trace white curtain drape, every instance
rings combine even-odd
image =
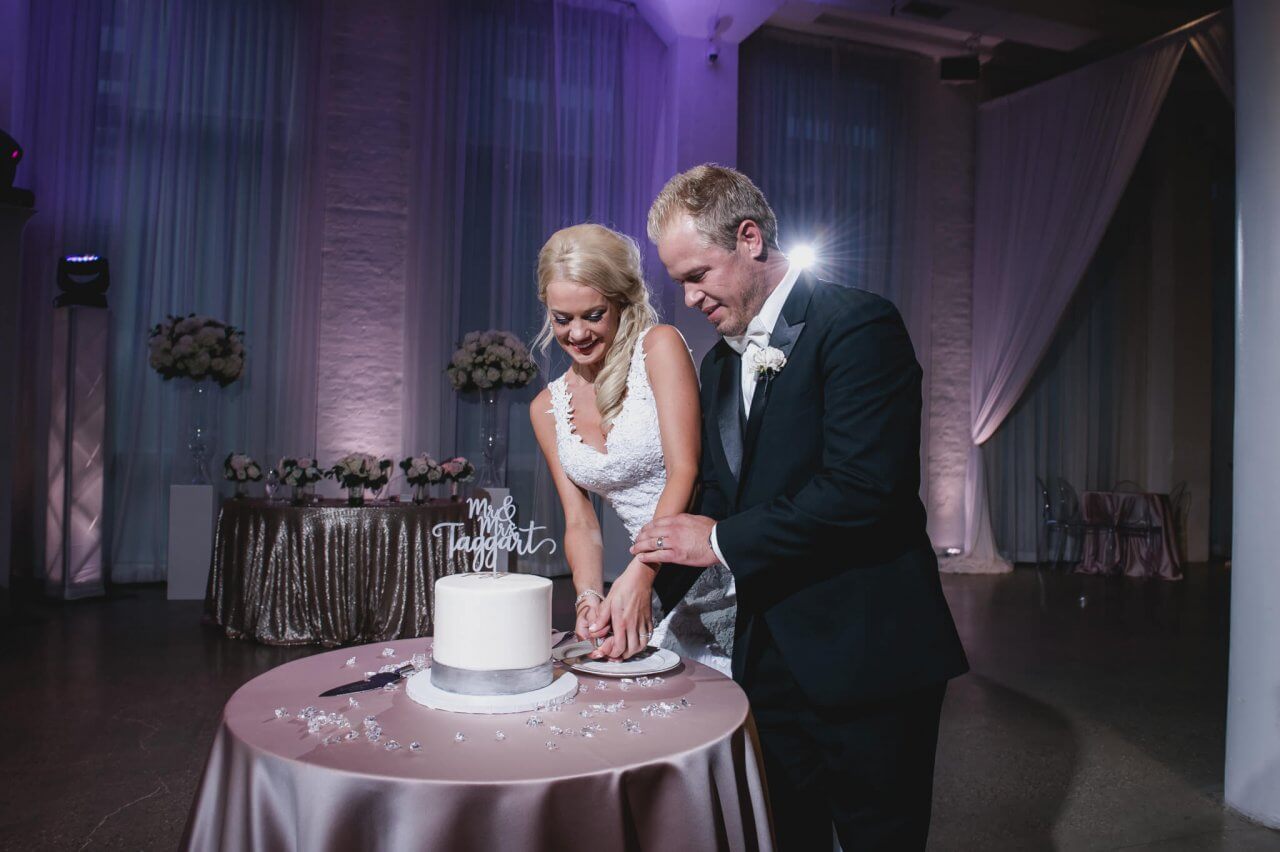
[[[944,570],[983,573],[1009,571],[1012,567],[997,553],[991,524],[981,450],[1021,397],[1106,229],[1135,166],[1186,45],[1185,38],[1151,45],[983,105],[979,110],[974,262],[971,404],[972,410],[971,446],[966,483],[966,554],[943,563]]]
[[[1228,8],[1203,25],[1195,26],[1190,33],[1188,41],[1226,97],[1234,104],[1235,97],[1234,86],[1234,57],[1232,47],[1231,10]]]
[[[1135,166],[1187,44],[1199,38],[1199,55],[1223,56],[1229,39],[1226,20],[1217,12],[1138,49],[983,105],[979,110],[973,296],[972,442],[966,479],[965,555],[943,562],[943,571],[996,574],[1012,568],[998,553],[994,537],[981,446],[994,434],[1023,394],[1106,229]],[[1222,85],[1222,64],[1214,75]]]
[[[112,343],[109,379],[108,526],[111,579],[118,582],[159,580],[165,577],[168,489],[185,459],[182,401],[173,383],[166,384],[148,368],[146,339],[149,328],[166,314],[208,313],[245,330],[247,354],[245,379],[219,395],[213,464],[219,474],[222,455],[238,447],[272,461],[281,453],[314,444],[315,292],[319,279],[309,265],[319,256],[312,144],[318,135],[320,18],[308,4],[289,0],[200,0],[177,4],[51,1],[32,4],[24,120],[19,132],[32,153],[25,167],[41,211],[26,250],[27,331],[37,351],[45,351],[55,258],[72,250],[104,253],[111,262]],[[32,460],[26,474],[37,487],[43,474],[43,430],[28,435]],[[45,408],[38,391],[46,376],[25,375],[23,404],[34,415]],[[27,520],[40,524],[42,494],[35,486]]]
[[[474,329],[504,328],[531,342],[545,313],[536,295],[536,252],[555,229],[587,220],[604,223],[636,238],[645,254],[651,286],[667,280],[643,233],[648,207],[670,170],[658,153],[665,47],[631,5],[609,0],[480,0],[464,4],[433,4],[423,13],[421,62],[415,69],[416,173],[410,219],[409,284],[407,298],[405,450],[478,456],[478,401],[454,395],[442,371],[462,335]],[[559,502],[528,424],[528,404],[544,382],[559,375],[568,365],[554,350],[535,386],[510,393],[508,481],[525,522],[532,520],[554,532],[564,527]],[[541,552],[536,561],[522,560],[522,569],[554,574],[565,570],[562,556]]]
[[[1207,539],[1210,554],[1229,554],[1230,447],[1234,246],[1232,110],[1224,96],[1204,85],[1206,70],[1185,55],[1146,147],[1108,229],[1023,396],[982,451],[990,489],[993,529],[1002,556],[1025,563],[1047,555],[1037,477],[1056,495],[1059,477],[1078,490],[1108,490],[1127,480],[1148,490],[1165,491],[1182,484],[1189,508],[1178,528],[1184,559],[1199,560]]]

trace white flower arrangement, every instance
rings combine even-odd
[[[468,332],[445,369],[455,391],[488,390],[500,387],[515,388],[525,387],[537,374],[538,369],[532,360],[524,343],[512,333],[498,330]]]
[[[166,380],[184,378],[199,381],[210,379],[224,387],[238,380],[243,373],[245,356],[242,332],[234,327],[206,316],[191,314],[184,318],[170,316],[152,328],[148,339],[149,365]]]
[[[771,346],[758,350],[754,353],[753,368],[757,378],[769,379],[780,373],[787,363],[787,359],[784,353],[778,348]]]
[[[342,487],[350,489],[360,488],[375,490],[387,484],[392,463],[391,459],[378,457],[368,453],[351,453],[344,456],[325,472],[325,475],[339,482]]]
[[[256,482],[262,480],[262,471],[260,465],[252,458],[245,454],[231,452],[224,461],[224,479],[239,483]]]
[[[474,478],[476,468],[464,457],[456,457],[443,461],[440,466],[445,480],[452,482],[467,482]]]
[[[399,465],[405,474],[405,480],[410,486],[429,485],[437,483],[444,479],[444,472],[440,464],[427,454],[423,453],[402,460]]]
[[[304,487],[320,481],[324,476],[324,471],[320,468],[316,459],[305,457],[284,457],[277,463],[276,470],[281,484],[293,487]]]

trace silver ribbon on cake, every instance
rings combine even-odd
[[[549,685],[553,679],[552,661],[548,659],[545,663],[526,668],[497,670],[477,670],[454,667],[433,660],[430,670],[431,683],[439,689],[458,694],[473,695],[509,695],[535,691]]]

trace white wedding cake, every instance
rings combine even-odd
[[[524,574],[477,572],[442,577],[434,584],[435,620],[431,682],[444,691],[473,695],[498,695],[529,692],[546,687],[554,679],[550,658],[552,582],[544,577]]]

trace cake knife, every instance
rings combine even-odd
[[[406,662],[393,671],[376,673],[370,677],[335,687],[321,693],[319,697],[330,697],[384,688],[385,685],[396,682],[417,672],[416,667],[410,662]]]

